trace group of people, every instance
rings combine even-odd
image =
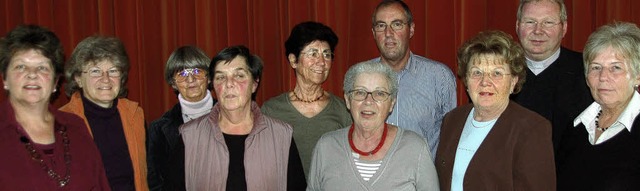
[[[520,0],[515,27],[519,42],[502,31],[484,31],[466,41],[457,52],[457,75],[465,87],[470,103],[456,107],[456,77],[445,64],[411,53],[409,47],[415,28],[410,8],[401,0],[384,0],[373,10],[371,30],[381,57],[352,65],[345,75],[342,98],[323,89],[333,63],[338,37],[328,26],[317,22],[303,22],[294,27],[285,43],[285,56],[296,77],[294,88],[268,100],[260,107],[254,99],[260,83],[263,67],[261,59],[244,46],[228,46],[212,58],[195,46],[178,47],[166,61],[164,78],[176,95],[179,102],[162,116],[147,125],[139,104],[126,98],[129,60],[122,42],[114,37],[94,36],[84,39],[76,46],[65,67],[61,43],[54,33],[40,26],[30,25],[16,27],[0,40],[0,71],[8,99],[0,105],[0,148],[7,153],[0,165],[0,190],[635,190],[640,189],[640,120],[640,94],[640,30],[635,24],[619,22],[599,27],[587,40],[583,55],[560,46],[568,27],[566,9],[563,0]],[[61,75],[66,79],[65,92],[70,99],[69,103],[57,109],[49,105],[60,89]]]

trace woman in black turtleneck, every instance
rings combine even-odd
[[[143,111],[137,102],[126,99],[126,89],[125,84],[128,76],[129,62],[124,46],[120,40],[113,37],[93,36],[85,39],[79,43],[72,54],[65,70],[66,83],[65,90],[71,101],[59,110],[76,114],[85,120],[87,126],[102,157],[108,181],[112,190],[136,190],[141,191],[148,190],[145,143],[145,128]]]

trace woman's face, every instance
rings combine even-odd
[[[385,122],[387,117],[393,109],[393,107],[395,100],[389,96],[386,100],[374,100],[374,94],[384,94],[388,95],[389,92],[389,84],[383,74],[377,73],[361,73],[356,78],[352,92],[345,92],[345,98],[347,107],[350,111],[354,121],[354,125],[358,128],[371,129],[375,129],[381,127]],[[366,94],[364,100],[358,102],[356,94],[358,92]]]
[[[93,64],[95,63],[89,63],[84,66],[81,75],[74,77],[77,83],[82,90],[85,98],[98,105],[104,108],[110,108],[113,102],[117,97],[120,91],[121,83],[122,71],[118,68],[109,60],[104,60]]]
[[[315,85],[319,85],[325,82],[329,74],[329,69],[330,71],[333,56],[328,42],[316,40],[304,47],[297,58],[295,55],[291,54],[288,57],[291,67],[296,71],[296,76],[301,83],[306,83]]]
[[[467,90],[475,108],[490,111],[505,108],[509,102],[509,96],[512,92],[518,80],[516,75],[511,74],[510,68],[501,56],[489,54],[490,55],[479,55],[473,56],[468,66],[467,75],[465,78],[467,86]]]
[[[14,103],[19,103],[34,104],[38,103],[45,104],[49,104],[50,95],[56,90],[54,88],[57,81],[55,77],[55,71],[50,60],[38,51],[34,50],[18,51],[11,59],[7,68],[6,75],[3,81],[5,90],[9,90],[9,100]]]
[[[609,47],[596,54],[595,58],[588,64],[587,81],[587,85],[590,87],[591,93],[595,101],[606,108],[619,108],[624,109],[630,100],[635,90],[634,86],[638,84],[640,80],[636,77],[633,77],[630,70],[631,64],[618,53],[617,51],[610,47]]]
[[[207,92],[207,86],[209,82],[207,78],[207,73],[206,69],[196,68],[189,68],[182,70],[175,73],[173,78],[175,82],[173,86],[174,89],[177,89],[184,99],[190,102],[197,102],[201,100],[206,96]]]
[[[250,72],[245,57],[238,56],[228,63],[224,63],[225,61],[218,62],[215,67],[213,77],[213,82],[214,90],[217,96],[218,102],[223,110],[231,111],[241,109],[245,109],[246,107],[250,107],[252,93],[256,91],[257,85],[257,81],[254,80]]]

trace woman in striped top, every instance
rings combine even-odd
[[[397,88],[397,75],[388,65],[378,62],[371,61],[354,65],[348,71],[345,77],[344,88],[346,104],[350,111],[354,123],[349,127],[327,133],[320,138],[314,150],[309,176],[307,190],[439,190],[437,176],[427,144],[423,138],[411,131],[407,131],[392,125],[386,124],[385,120],[390,113],[396,100]]]

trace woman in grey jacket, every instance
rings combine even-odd
[[[252,94],[256,92],[262,69],[262,64],[258,57],[250,54],[249,50],[243,46],[233,46],[223,50],[212,60],[209,72],[213,77],[213,85],[218,101],[209,114],[204,117],[193,120],[183,125],[180,130],[185,146],[185,177],[187,190],[211,190],[215,191],[230,190],[251,190],[269,191],[302,190],[306,187],[302,165],[293,139],[291,126],[281,121],[262,115],[258,105],[251,99]]]
[[[352,126],[327,133],[321,137],[315,148],[310,170],[307,190],[439,190],[437,175],[427,144],[424,139],[415,133],[386,123],[386,118],[392,110],[397,92],[397,75],[388,65],[378,62],[371,61],[357,64],[351,67],[346,74],[344,82],[344,96],[354,122]]]

